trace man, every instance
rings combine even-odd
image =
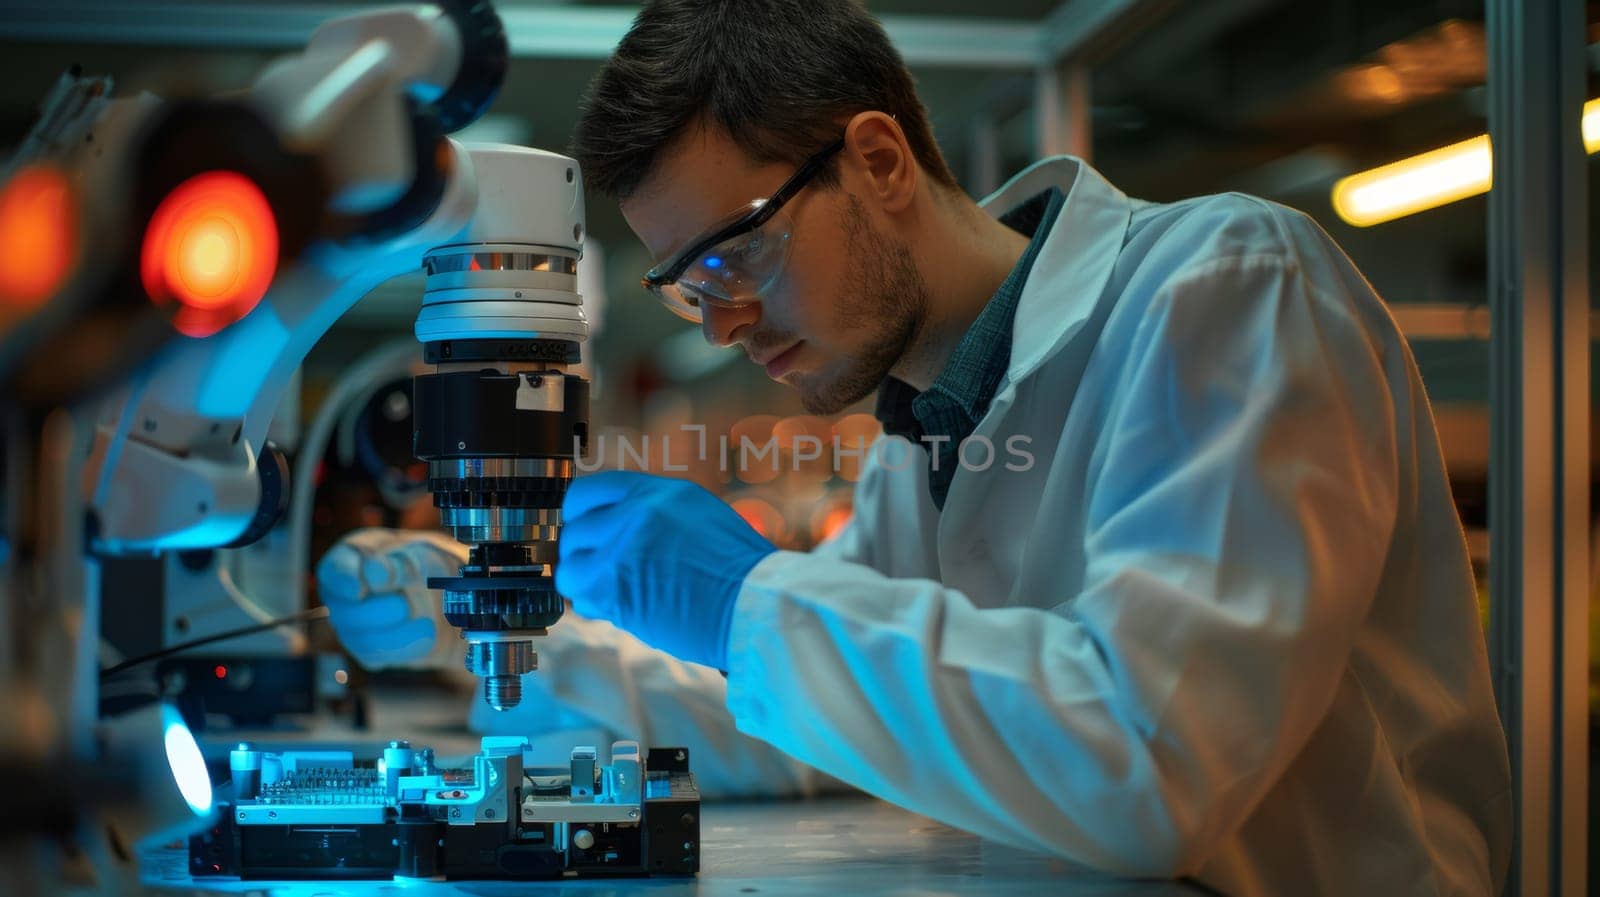
[[[737,345],[818,413],[833,413],[875,392],[886,429],[917,444],[916,464],[868,463],[846,532],[809,555],[776,551],[721,502],[689,483],[615,471],[578,479],[567,494],[557,584],[586,626],[604,618],[678,659],[651,682],[706,668],[726,671],[726,706],[739,730],[835,778],[948,823],[1119,874],[1191,878],[1226,894],[1497,894],[1509,852],[1510,786],[1465,551],[1425,394],[1407,347],[1378,297],[1329,238],[1301,213],[1235,194],[1160,206],[1127,199],[1084,163],[1063,157],[1034,165],[980,206],[961,193],[940,154],[906,69],[877,24],[852,0],[665,0],[647,5],[591,88],[573,146],[591,193],[611,195],[658,264],[643,278],[649,290],[720,345]],[[721,687],[695,672],[682,677],[678,697],[713,727],[703,701]],[[981,463],[984,445],[1024,449],[1025,461]]]

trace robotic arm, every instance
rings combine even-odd
[[[459,576],[430,584],[444,590],[446,615],[468,642],[468,667],[485,679],[486,700],[500,710],[520,701],[518,676],[537,665],[531,641],[562,615],[552,576],[561,500],[587,436],[588,384],[571,370],[589,333],[576,283],[586,221],[577,163],[555,154],[515,146],[462,144],[443,136],[475,119],[495,93],[505,68],[506,41],[486,3],[398,7],[337,20],[320,27],[303,53],[272,65],[250,88],[244,102],[273,130],[286,150],[316,159],[327,197],[318,230],[293,263],[279,270],[262,300],[240,319],[213,334],[176,343],[105,405],[86,477],[98,522],[97,549],[113,554],[247,543],[270,527],[283,503],[282,467],[260,457],[267,426],[292,374],[321,335],[374,285],[422,266],[428,279],[415,331],[432,372],[415,380],[416,453],[430,464],[430,483],[445,526],[472,551]]]
[[[415,331],[434,370],[415,383],[416,451],[429,462],[445,525],[471,546],[471,562],[441,586],[494,706],[516,704],[516,675],[534,667],[532,640],[562,614],[551,576],[560,503],[586,435],[587,385],[571,368],[588,333],[574,272],[583,247],[584,213],[577,164],[558,155],[518,147],[464,145],[446,138],[486,108],[504,75],[507,47],[498,20],[483,0],[439,0],[330,21],[302,53],[279,61],[242,93],[193,99],[109,98],[110,82],[66,75],[47,99],[44,114],[0,179],[0,368],[0,489],[6,497],[0,522],[0,713],[0,780],[20,802],[0,843],[0,892],[30,892],[51,881],[132,887],[132,845],[160,842],[206,822],[213,809],[204,759],[175,710],[160,705],[102,718],[99,705],[100,555],[239,544],[270,528],[285,491],[282,462],[261,463],[266,428],[294,370],[321,335],[374,285],[424,265],[428,284]]]

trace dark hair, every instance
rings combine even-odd
[[[958,185],[936,143],[910,73],[880,25],[857,0],[655,0],[645,5],[607,63],[593,80],[584,99],[572,146],[589,190],[626,199],[647,176],[662,149],[695,120],[721,128],[757,162],[799,162],[839,137],[840,120],[863,111],[880,111],[895,116],[916,159],[935,181],[953,188]],[[837,169],[831,164],[816,180],[823,186],[837,185]]]

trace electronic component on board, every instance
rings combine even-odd
[[[219,788],[218,824],[190,838],[190,873],[196,877],[226,876],[250,879],[385,879],[393,876],[460,879],[529,879],[598,876],[687,876],[698,872],[700,799],[684,748],[652,748],[643,756],[636,741],[614,742],[608,764],[602,766],[595,747],[576,746],[565,769],[525,766],[526,737],[484,737],[480,752],[463,767],[437,767],[431,750],[395,740],[372,762],[357,762],[352,751],[271,751],[240,743],[229,755],[231,782]]]

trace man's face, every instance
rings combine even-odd
[[[873,221],[873,214],[850,189],[860,174],[852,170],[847,151],[834,163],[843,170],[839,187],[809,185],[782,207],[791,234],[788,258],[776,280],[750,305],[734,308],[702,303],[704,334],[713,345],[738,345],[773,378],[797,389],[808,412],[830,415],[872,393],[911,343],[926,308],[926,289],[909,250]],[[641,188],[620,205],[625,218],[659,264],[754,199],[768,197],[795,172],[792,164],[756,164],[719,129],[692,127],[668,147]]]

